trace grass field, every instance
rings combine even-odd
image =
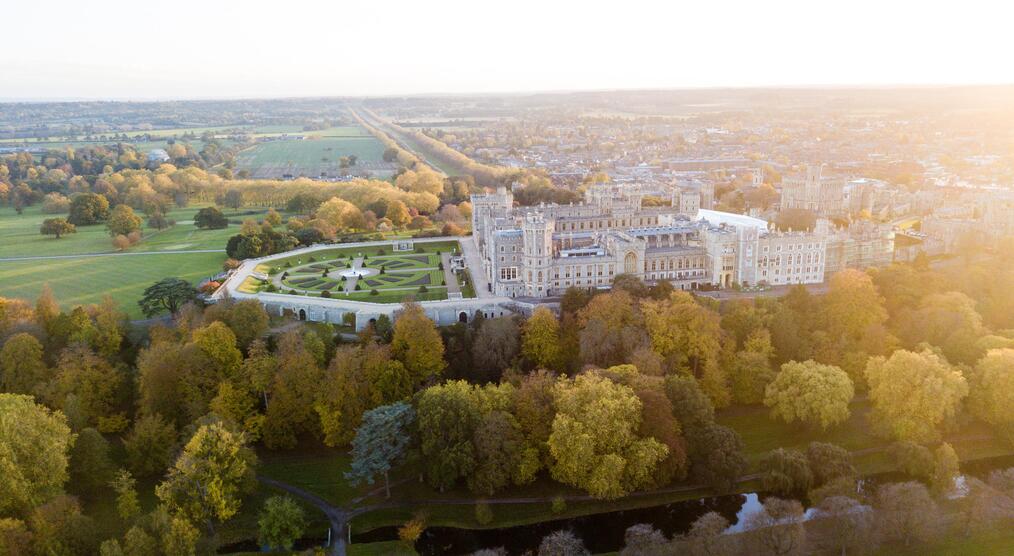
[[[339,176],[345,169],[340,168],[340,158],[344,156],[357,156],[357,166],[348,171],[362,170],[377,171],[389,170],[390,164],[383,161],[384,146],[363,129],[355,126],[345,126],[316,131],[290,133],[305,136],[303,140],[281,140],[262,142],[239,153],[236,158],[237,170],[247,170],[254,178],[279,178],[287,176],[317,177],[325,174],[329,177]],[[268,132],[260,136],[278,136],[280,132]]]
[[[39,227],[43,219],[57,215],[45,215],[37,206],[27,208],[21,216],[8,207],[0,210],[0,259],[48,256],[70,256],[74,258],[18,260],[0,260],[0,296],[33,300],[47,282],[65,309],[78,304],[98,303],[108,294],[133,318],[142,318],[136,303],[145,288],[161,278],[175,276],[195,282],[218,273],[225,258],[224,248],[228,237],[238,232],[238,226],[232,225],[222,230],[199,230],[191,222],[199,207],[174,210],[167,216],[179,222],[175,227],[161,231],[145,227],[143,240],[120,255],[115,253],[104,225],[80,227],[77,233],[59,239],[39,234]],[[264,210],[243,210],[225,213],[233,220],[240,220],[248,216],[258,217]],[[193,251],[216,250],[222,252],[206,253]]]

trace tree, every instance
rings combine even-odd
[[[389,472],[396,462],[403,457],[411,439],[409,428],[415,418],[415,411],[405,402],[397,402],[392,404],[378,407],[365,412],[352,444],[350,471],[345,473],[345,478],[353,484],[372,484],[376,475],[383,475],[386,497],[390,498]]]
[[[565,530],[561,530],[550,534],[543,538],[538,549],[537,556],[589,556],[590,552],[585,547],[582,541],[570,531]]]
[[[639,432],[641,437],[651,437],[663,444],[669,450],[666,458],[659,463],[654,476],[654,485],[664,486],[676,479],[684,479],[689,466],[686,441],[682,433],[682,428],[679,422],[674,416],[672,403],[665,395],[660,378],[642,377],[633,384],[635,392],[642,404],[641,421]]]
[[[810,468],[808,459],[803,453],[797,450],[789,450],[778,448],[766,454],[761,463],[764,474],[762,479],[765,490],[769,490],[781,495],[788,495],[801,492],[806,492],[813,484],[813,474]]]
[[[10,394],[0,394],[0,470],[0,515],[26,515],[29,510],[61,493],[63,484],[68,478],[68,452],[74,441],[74,437],[63,415],[36,404],[30,396]]]
[[[109,216],[109,203],[105,196],[93,193],[81,193],[74,196],[71,200],[69,211],[68,222],[76,226],[97,224],[106,220]]]
[[[498,380],[503,371],[512,364],[520,351],[519,329],[513,317],[501,317],[499,318],[487,319],[483,321],[473,341],[473,360],[477,368],[485,372],[482,381],[478,376],[472,379],[482,382]]]
[[[1008,441],[1014,442],[1014,349],[994,349],[989,351],[979,361],[971,378],[971,385],[969,397],[969,407],[972,413],[995,428]]]
[[[888,450],[897,470],[911,477],[928,481],[932,476],[935,466],[935,460],[931,451],[926,447],[910,441],[897,441],[890,446]]]
[[[849,405],[854,395],[852,381],[844,371],[837,367],[819,364],[811,360],[801,363],[793,362],[785,363],[773,382],[766,388],[764,404],[772,409],[772,417],[782,419],[788,423],[798,420],[807,425],[820,426],[824,431],[830,426],[846,421],[850,415]]]
[[[137,493],[135,486],[136,482],[128,470],[121,469],[114,476],[109,486],[116,492],[116,502],[117,512],[121,519],[125,521],[130,521],[136,516],[140,514],[141,509]]]
[[[686,376],[676,375],[665,376],[665,394],[672,404],[674,415],[681,425],[685,434],[689,438],[695,435],[703,428],[714,423],[714,409],[709,398],[703,392],[695,379]]]
[[[679,539],[689,550],[690,554],[706,556],[722,556],[738,553],[738,536],[724,534],[730,525],[727,519],[715,511],[709,511],[698,518],[692,523],[689,531]]]
[[[798,500],[784,500],[770,496],[764,501],[762,510],[749,515],[747,519],[747,526],[751,531],[753,539],[758,543],[762,550],[753,552],[758,553],[763,552],[776,555],[800,554],[805,546],[806,536],[806,530],[803,525],[804,515],[804,509]]]
[[[49,218],[44,220],[40,228],[40,235],[53,235],[56,239],[60,239],[64,235],[76,233],[76,225],[69,223],[65,218]]]
[[[207,523],[209,530],[213,531],[213,520],[224,521],[236,514],[240,507],[243,495],[252,481],[256,459],[251,450],[245,446],[245,434],[231,432],[221,421],[200,426],[185,446],[181,454],[169,471],[165,480],[156,487],[156,495],[175,514],[191,521]]]
[[[646,556],[663,554],[673,550],[668,546],[669,542],[664,533],[656,529],[650,524],[643,523],[631,526],[626,529],[624,536],[624,548],[620,552],[620,556]]]
[[[543,306],[538,306],[523,326],[522,354],[538,367],[548,369],[557,369],[560,364],[560,327],[558,319],[549,309]]]
[[[684,369],[702,381],[702,387],[716,406],[723,407],[730,402],[730,393],[723,373],[719,365],[721,331],[719,316],[713,311],[702,306],[687,292],[675,291],[668,300],[643,302],[646,327],[654,349],[669,361],[671,368]]]
[[[29,517],[28,524],[34,535],[33,543],[37,554],[93,554],[98,546],[95,523],[82,513],[78,500],[74,496],[59,495],[34,509]]]
[[[113,209],[105,225],[111,236],[126,235],[141,230],[142,220],[139,216],[135,215],[133,209],[128,205],[120,204]]]
[[[393,356],[404,364],[411,376],[414,385],[419,385],[429,379],[439,376],[446,364],[443,358],[444,348],[440,335],[433,321],[426,316],[421,306],[415,303],[405,303],[400,314],[395,321],[391,347]]]
[[[768,354],[754,351],[741,351],[736,354],[730,374],[730,382],[733,399],[740,404],[758,404],[763,402],[766,388],[776,378],[777,374],[771,367]]]
[[[891,483],[880,486],[877,491],[874,503],[876,511],[876,523],[882,537],[889,541],[901,541],[906,548],[914,541],[922,542],[928,540],[935,534],[938,522],[938,509],[924,485],[916,482],[906,482],[904,483]]]
[[[282,224],[282,220],[280,215],[274,208],[270,208],[266,214],[264,220],[267,223],[271,226],[274,227],[280,226]]]
[[[833,275],[829,283],[829,289],[823,300],[823,309],[821,315],[825,324],[824,328],[835,338],[858,339],[871,325],[882,324],[887,320],[887,314],[883,306],[883,300],[868,274],[854,269],[846,269]]]
[[[876,539],[872,532],[874,516],[855,499],[844,496],[831,496],[821,501],[818,508],[819,514],[830,526],[828,530],[829,536],[834,544],[834,548],[842,554],[846,554],[853,551],[859,552],[875,548]]]
[[[842,478],[853,478],[857,472],[851,462],[851,455],[849,451],[830,443],[812,442],[808,445],[806,457],[813,475],[813,483],[818,486]]]
[[[50,396],[63,411],[71,422],[78,426],[91,425],[108,432],[115,432],[126,426],[125,418],[117,412],[125,396],[124,387],[126,379],[122,370],[110,364],[108,360],[98,357],[87,345],[76,343],[62,351],[56,369],[56,376]],[[120,427],[113,426],[113,422],[120,422]],[[106,422],[112,417],[116,420]]]
[[[688,434],[691,464],[691,474],[698,480],[721,492],[727,492],[733,488],[737,480],[747,470],[747,462],[743,454],[743,442],[737,433],[731,429],[717,424],[709,424]]]
[[[417,399],[418,427],[428,483],[441,490],[453,486],[458,479],[470,475],[476,466],[475,449],[472,442],[474,432],[482,417],[482,410],[474,386],[464,381],[453,381],[427,388],[419,394]]]
[[[22,520],[10,518],[0,518],[0,554],[12,556],[29,556],[32,552],[32,534],[28,529],[26,524]]]
[[[930,481],[931,486],[934,491],[941,494],[947,494],[954,488],[956,480],[959,474],[959,460],[957,455],[953,448],[950,444],[945,442],[940,445],[934,452],[934,466]]]
[[[197,291],[188,281],[175,277],[163,279],[145,289],[142,299],[138,302],[143,313],[150,318],[167,311],[174,317],[184,304],[196,298]]]
[[[492,495],[506,487],[514,476],[519,484],[534,479],[534,473],[523,472],[522,458],[526,455],[524,437],[515,417],[506,411],[494,410],[485,415],[477,426],[473,436],[476,458],[476,468],[468,480],[469,488],[474,492],[485,495]],[[537,450],[527,454],[537,461]],[[538,468],[537,463],[528,468]]]
[[[952,367],[937,355],[929,350],[918,353],[898,349],[889,357],[871,357],[865,371],[869,388],[869,396],[873,404],[873,423],[877,424],[884,433],[894,438],[918,441],[934,441],[940,437],[939,427],[957,414],[962,399],[968,394],[968,386],[960,371]]]
[[[306,523],[304,512],[300,506],[288,496],[272,496],[266,500],[258,518],[258,540],[261,545],[290,551],[295,541],[302,536],[305,529]]]
[[[6,392],[22,394],[36,394],[41,391],[45,383],[50,377],[50,373],[43,360],[43,346],[35,337],[27,333],[19,333],[8,338],[0,352],[0,388]]]
[[[194,219],[195,226],[201,229],[219,229],[226,228],[229,222],[223,213],[216,208],[212,207],[206,207],[199,210]]]
[[[75,492],[91,497],[96,495],[107,486],[112,476],[113,468],[109,453],[109,444],[101,434],[93,428],[85,428],[79,432],[70,453],[70,474],[71,484]]]
[[[158,414],[141,415],[135,422],[131,430],[124,439],[124,447],[126,452],[128,465],[135,475],[145,477],[161,475],[169,466],[176,451],[178,439],[176,431],[172,423],[168,422]]]
[[[391,221],[392,225],[398,228],[402,227],[409,223],[411,219],[408,209],[404,203],[400,200],[396,200],[389,203],[386,210],[385,217]]]
[[[556,385],[554,395],[557,412],[548,442],[550,452],[554,461],[551,470],[554,479],[586,490],[595,497],[611,499],[623,496],[631,491],[649,484],[657,466],[668,454],[668,448],[653,438],[639,438],[636,433],[640,425],[641,402],[630,388],[594,374],[582,374],[573,381],[562,381]]]

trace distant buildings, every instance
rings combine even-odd
[[[166,150],[162,149],[152,149],[147,156],[147,165],[151,168],[156,168],[161,164],[169,162],[171,159]]]
[[[808,165],[803,174],[785,176],[782,181],[781,198],[781,209],[799,209],[812,211],[820,217],[833,218],[845,215],[848,211],[845,200],[846,180],[838,178],[822,176],[822,165]]]

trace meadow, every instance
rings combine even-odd
[[[371,136],[349,135],[347,136],[325,136],[309,138],[301,140],[279,140],[261,143],[240,152],[236,158],[237,170],[248,170],[253,178],[278,178],[288,175],[297,176],[317,177],[324,173],[331,177],[341,174],[340,158],[344,156],[357,156],[357,168],[353,167],[348,170],[365,169],[375,170],[387,165],[383,160],[384,146]]]
[[[120,254],[115,251],[104,225],[81,226],[76,233],[57,239],[39,234],[39,226],[45,218],[56,216],[43,214],[36,206],[27,208],[21,216],[9,208],[0,209],[0,296],[35,300],[45,283],[49,284],[58,300],[66,309],[78,304],[99,303],[108,294],[133,318],[143,318],[136,303],[145,288],[161,278],[176,276],[195,283],[219,273],[225,257],[224,248],[228,237],[239,232],[236,224],[220,230],[199,230],[193,224],[193,218],[199,207],[172,210],[167,217],[178,221],[176,226],[160,231],[145,226],[143,240]],[[248,216],[258,218],[264,210],[242,210],[225,212],[233,220],[240,220]]]

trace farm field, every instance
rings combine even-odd
[[[195,282],[217,274],[225,257],[224,249],[227,238],[239,231],[235,224],[220,230],[198,230],[191,221],[200,207],[173,210],[167,215],[178,222],[177,226],[161,231],[143,227],[144,239],[120,255],[115,253],[104,225],[78,227],[78,232],[59,239],[39,234],[39,227],[43,219],[57,215],[45,215],[37,206],[27,208],[21,216],[8,208],[0,209],[0,273],[0,296],[34,300],[47,281],[62,305],[67,308],[77,304],[100,302],[105,295],[111,295],[132,318],[142,318],[136,303],[146,286],[164,277],[176,276]],[[226,216],[235,221],[248,217],[258,218],[265,210],[226,211]],[[63,257],[48,259],[23,259],[26,257]]]

